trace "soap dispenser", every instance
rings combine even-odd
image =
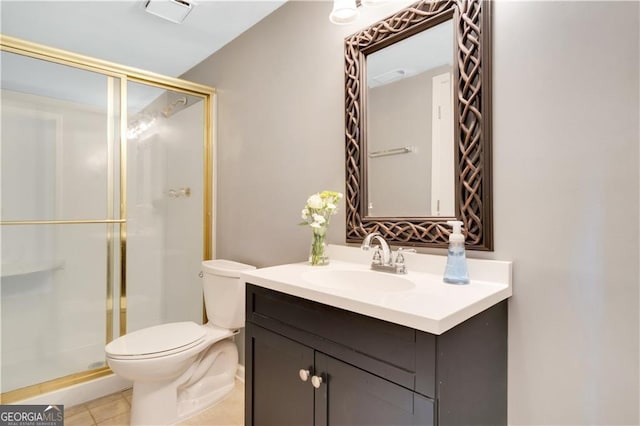
[[[445,283],[454,284],[468,284],[469,280],[466,260],[465,255],[465,238],[462,232],[462,221],[448,221],[447,224],[452,226],[453,230],[449,237],[449,244],[447,262],[443,280]]]

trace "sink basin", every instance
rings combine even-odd
[[[410,290],[414,288],[415,284],[410,280],[400,276],[382,272],[353,270],[342,270],[318,269],[303,274],[303,279],[308,282],[315,285],[327,288],[344,289],[371,292],[398,292]]]

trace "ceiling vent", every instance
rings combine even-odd
[[[388,84],[406,77],[408,76],[407,70],[401,68],[388,71],[383,73],[372,77],[369,82],[369,86],[371,88]]]
[[[169,21],[180,24],[185,20],[195,5],[193,2],[182,0],[148,0],[145,5],[145,11],[149,13]]]

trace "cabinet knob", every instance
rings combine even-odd
[[[315,376],[312,376],[311,380],[313,387],[317,389],[320,388],[321,385],[323,381],[322,377],[314,375]]]
[[[302,381],[305,382],[309,379],[310,373],[310,371],[309,370],[301,369],[299,371],[299,376]]]

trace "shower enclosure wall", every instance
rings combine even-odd
[[[104,353],[105,344],[128,331],[172,321],[203,321],[202,292],[199,274],[201,260],[211,258],[211,140],[213,89],[178,79],[164,77],[2,36],[1,139],[1,279],[0,283],[1,311],[0,381],[3,404],[108,374]]]

